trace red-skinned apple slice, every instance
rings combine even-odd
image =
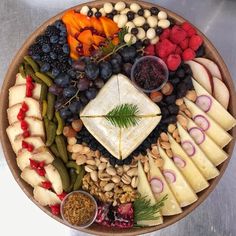
[[[214,93],[213,93],[216,100],[226,109],[228,108],[228,107],[230,96],[228,89],[224,83],[222,81],[215,77],[213,77],[214,91]]]
[[[222,76],[218,66],[216,63],[206,58],[204,58],[198,57],[200,58],[196,58],[193,60],[201,64],[207,68],[213,77],[217,77],[218,79],[222,80]]]
[[[187,61],[186,64],[188,64],[190,67],[192,71],[194,79],[200,83],[211,95],[213,92],[214,87],[213,86],[213,82],[212,77],[210,73],[206,68],[206,67],[195,61]]]

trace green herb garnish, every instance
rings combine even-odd
[[[165,199],[166,201],[168,197],[166,194],[161,200],[157,202],[153,205],[151,205],[151,201],[147,199],[147,196],[142,197],[140,196],[135,200],[133,204],[134,210],[134,221],[136,225],[137,226],[138,226],[138,222],[141,221],[156,220],[160,217],[156,215],[161,209],[164,205]]]

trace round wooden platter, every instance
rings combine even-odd
[[[33,198],[32,187],[25,183],[20,177],[20,171],[16,163],[16,158],[9,141],[6,133],[6,129],[8,126],[7,114],[8,102],[8,89],[15,84],[15,76],[18,71],[18,67],[23,60],[23,56],[27,54],[27,50],[34,41],[37,36],[44,31],[48,24],[52,24],[55,20],[60,19],[64,12],[62,12],[47,21],[36,30],[25,42],[12,61],[6,74],[4,82],[1,90],[0,105],[1,114],[0,115],[0,135],[3,149],[7,163],[15,179],[27,196],[47,214],[59,222],[69,226],[59,217],[52,215],[49,208],[40,206]],[[225,149],[229,156],[227,160],[218,167],[220,174],[218,177],[210,181],[210,186],[206,189],[198,194],[199,200],[191,205],[183,209],[183,213],[175,216],[164,217],[164,223],[154,227],[150,227],[126,229],[109,228],[94,224],[90,227],[85,229],[81,229],[81,231],[92,234],[101,235],[133,235],[142,234],[162,229],[182,219],[191,212],[206,199],[209,194],[213,191],[223,174],[230,160],[235,142],[236,132],[236,128],[235,128],[229,132],[234,138]],[[224,81],[230,92],[230,100],[229,111],[236,117],[236,94],[234,89],[234,85],[229,72],[222,58],[209,40],[199,31],[197,32],[204,38],[204,42],[206,49],[206,56],[216,62],[220,68]],[[95,1],[79,5],[72,8],[78,10],[83,6],[86,5],[93,7],[100,7],[106,1],[102,0],[98,1]],[[187,21],[180,16],[164,8],[157,6],[167,12],[169,17],[175,19],[177,23],[181,23]],[[155,5],[146,2],[138,1],[140,5],[141,5],[145,8],[149,8]],[[109,0],[113,3],[119,2],[116,0]],[[129,1],[130,4],[137,1]]]

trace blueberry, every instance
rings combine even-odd
[[[150,27],[148,23],[147,23],[146,22],[143,26],[143,28],[146,32]]]
[[[188,88],[187,87],[185,83],[179,83],[177,86],[177,98],[181,98],[185,96],[187,93]]]
[[[92,17],[93,15],[93,11],[91,10],[89,10],[87,14],[88,17]]]
[[[68,86],[70,82],[70,78],[69,75],[68,75],[64,73],[60,73],[59,76],[58,74],[54,81],[58,86],[59,84],[59,86],[64,88]]]
[[[58,59],[57,58],[57,54],[54,52],[50,52],[50,57],[54,60]]]
[[[143,44],[141,40],[138,40],[135,44],[136,49],[141,49],[143,46]]]
[[[102,15],[102,13],[98,11],[95,13],[95,17],[98,18],[100,18]]]
[[[60,110],[60,114],[63,120],[64,119],[65,120],[71,117],[72,116],[72,112],[67,108],[64,108]]]
[[[56,68],[53,68],[52,70],[52,74],[55,78],[60,72],[60,70]]]
[[[172,104],[175,103],[176,99],[176,97],[173,93],[172,95],[168,96],[165,98],[165,102],[168,104]]]
[[[45,63],[41,66],[40,71],[43,72],[48,72],[50,69],[50,64],[49,63]]]
[[[177,77],[173,77],[175,78],[171,79],[171,82],[174,86],[178,84],[179,82],[180,84],[180,79]]]
[[[87,98],[90,100],[94,99],[95,98],[97,94],[97,90],[94,88],[89,88],[85,93]]]
[[[69,45],[68,44],[64,44],[62,48],[64,53],[67,54],[71,53],[70,52]]]
[[[67,87],[66,87],[63,92],[63,96],[66,98],[68,98],[72,97],[76,94],[77,90],[75,87],[71,86]]]
[[[151,14],[154,15],[158,15],[159,11],[159,9],[155,7],[151,7],[150,10]]]
[[[131,11],[130,10],[127,14],[127,17],[129,21],[132,21],[135,17],[135,13]]]
[[[45,53],[49,53],[51,49],[49,44],[44,44],[42,47],[42,51]]]
[[[59,39],[60,38],[56,35],[54,35],[50,37],[50,41],[53,45],[54,44],[58,43]]]
[[[78,101],[73,101],[69,106],[70,111],[74,114],[78,114],[80,111],[81,107],[81,103]]]
[[[158,27],[154,30],[156,31],[156,35],[160,36],[163,32],[163,29],[160,27]]]
[[[136,35],[138,34],[139,30],[136,28],[132,28],[131,30],[131,34]]]
[[[104,61],[100,63],[99,67],[100,71],[100,75],[102,79],[106,81],[107,80],[111,77],[112,73],[112,67],[110,63],[106,61]]]
[[[180,68],[179,68],[176,73],[176,75],[180,78],[184,78],[185,74],[185,73],[184,69]]]

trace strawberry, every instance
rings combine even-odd
[[[170,35],[171,30],[168,28],[167,29],[166,28],[160,36],[160,40],[168,39]]]
[[[175,25],[172,29],[170,35],[170,39],[173,43],[178,44],[182,41],[187,37],[187,34],[185,30],[184,30],[179,26]]]
[[[190,39],[189,43],[189,47],[195,51],[197,51],[200,46],[202,45],[203,41],[203,39],[198,35],[193,35]]]
[[[179,45],[180,45],[181,49],[185,50],[186,49],[188,48],[189,44],[189,38],[186,38],[182,41],[181,41]]]
[[[165,39],[164,40],[157,44],[156,45],[156,53],[160,58],[164,58],[166,57],[175,51],[176,47],[177,46],[170,41],[171,40]]]
[[[175,52],[175,54],[177,54],[181,56],[183,51],[180,46],[177,46]]]
[[[155,49],[154,45],[150,44],[144,49],[145,56],[146,55],[150,55],[155,56]]]
[[[181,59],[180,55],[176,54],[170,54],[167,59],[167,65],[169,70],[174,71],[178,68],[181,63]]]
[[[195,58],[196,56],[196,54],[193,49],[189,48],[187,49],[185,49],[182,55],[182,59],[185,61],[191,60]]]

